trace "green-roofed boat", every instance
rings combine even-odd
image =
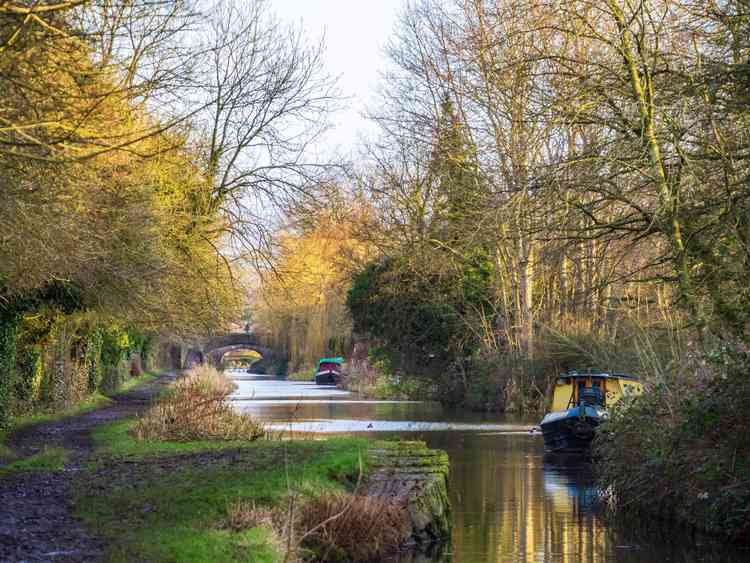
[[[342,366],[344,359],[340,357],[334,357],[332,358],[323,358],[319,360],[315,376],[315,383],[319,385],[337,385],[341,376]]]

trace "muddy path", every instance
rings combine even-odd
[[[69,487],[75,476],[92,454],[91,432],[97,425],[136,415],[144,410],[161,390],[174,379],[175,374],[168,374],[126,393],[112,397],[113,404],[91,412],[58,421],[31,426],[20,431],[11,437],[8,445],[21,457],[28,457],[47,447],[62,447],[69,451],[70,456],[63,472],[33,472],[0,477],[0,562],[31,561],[81,562],[101,560],[103,552],[103,543],[90,535],[74,516]]]

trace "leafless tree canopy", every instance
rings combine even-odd
[[[415,0],[406,4],[387,52],[392,65],[383,77],[381,103],[370,112],[382,129],[382,138],[370,147],[368,186],[389,235],[383,238],[391,253],[416,244],[450,250],[455,260],[464,260],[467,246],[492,248],[497,274],[493,325],[483,325],[487,345],[518,348],[532,354],[541,329],[586,324],[605,327],[638,311],[651,319],[659,307],[683,307],[685,325],[715,329],[720,333],[746,334],[747,294],[740,281],[747,265],[748,157],[747,131],[748,67],[748,5],[746,1],[680,2],[671,0],[603,1]],[[469,170],[481,195],[481,213],[464,211],[460,224],[462,240],[448,239],[434,231],[451,196],[435,167],[436,158],[461,166],[463,182]],[[446,122],[461,141],[445,151]]]

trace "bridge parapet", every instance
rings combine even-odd
[[[202,361],[206,361],[217,366],[221,363],[223,357],[227,352],[243,349],[255,350],[263,357],[264,364],[284,364],[285,356],[274,350],[259,343],[258,338],[252,333],[230,333],[225,335],[219,335],[207,338],[192,349],[189,354],[193,364]]]
[[[206,339],[202,346],[203,351],[207,353],[215,349],[230,346],[242,345],[250,347],[261,345],[256,336],[252,333],[230,333],[228,334],[215,336]]]

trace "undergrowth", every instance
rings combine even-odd
[[[228,397],[237,387],[229,378],[210,366],[201,365],[193,368],[175,382],[171,388],[161,396],[153,406],[141,416],[131,432],[139,440],[164,440],[183,441],[206,440],[256,440],[265,434],[263,426],[250,417],[239,413],[229,404]]]
[[[750,542],[750,437],[748,430],[747,410],[750,399],[750,355],[728,353],[723,355],[719,364],[701,374],[699,368],[672,374],[647,387],[643,396],[624,401],[613,409],[610,420],[603,426],[595,443],[602,490],[611,507],[623,513],[646,513],[680,521],[702,530],[744,542]]]
[[[304,536],[303,545],[313,553],[313,559],[320,561],[379,561],[386,555],[395,551],[407,541],[409,532],[404,508],[388,500],[345,493],[334,493],[311,499],[302,506],[296,524],[300,534]]]
[[[408,541],[409,528],[404,507],[389,500],[358,495],[349,492],[337,491],[310,497],[292,494],[273,507],[261,505],[255,502],[242,499],[227,503],[225,519],[220,522],[220,528],[242,533],[259,526],[268,529],[268,537],[279,553],[285,554],[284,561],[364,562],[379,561],[385,556],[394,553]]]
[[[368,350],[366,358],[357,359],[352,358],[348,364],[348,368],[341,380],[341,386],[365,398],[383,400],[429,400],[435,397],[436,383],[423,377],[416,377],[405,373],[395,368],[391,352],[382,347],[373,347]]]

